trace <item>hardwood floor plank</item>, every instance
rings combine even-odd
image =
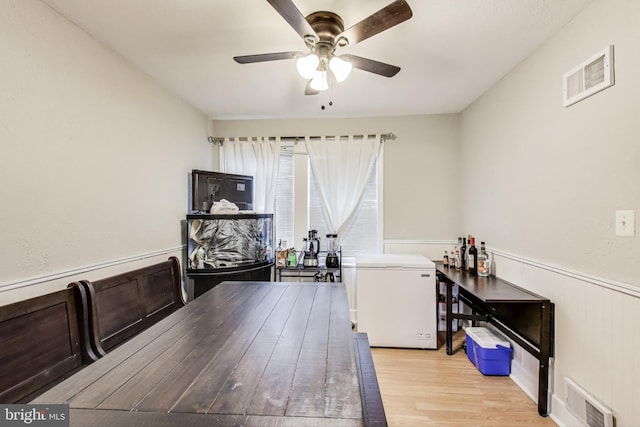
[[[428,350],[371,348],[385,411],[389,426],[480,426],[503,427],[530,426],[553,426],[557,425],[548,417],[541,417],[537,411],[537,405],[507,376],[484,376],[471,364],[463,350],[459,350],[452,356],[447,356],[442,345],[439,350]]]

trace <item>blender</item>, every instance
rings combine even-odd
[[[338,234],[326,234],[327,242],[327,249],[328,253],[327,254],[325,263],[327,268],[339,268],[339,259],[337,254],[338,250]]]
[[[314,267],[318,266],[319,240],[317,236],[317,230],[310,230],[308,233],[308,238],[306,238],[306,245],[305,252],[303,260],[303,265],[306,267]]]

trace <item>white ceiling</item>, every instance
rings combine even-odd
[[[213,119],[302,118],[377,116],[450,113],[460,112],[566,24],[593,0],[407,0],[414,13],[411,19],[360,43],[341,49],[337,53],[349,53],[396,65],[403,69],[394,77],[388,78],[355,69],[346,81],[319,95],[304,96],[305,81],[297,74],[294,60],[288,60],[240,65],[233,60],[233,56],[288,51],[305,51],[304,41],[265,0],[42,0],[47,4],[146,72],[162,85]],[[392,0],[293,0],[303,15],[319,10],[328,10],[341,15],[347,28],[387,5]]]

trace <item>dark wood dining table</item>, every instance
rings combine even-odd
[[[346,426],[387,425],[366,335],[352,333],[346,292],[343,283],[237,282],[223,282],[40,396],[32,404],[69,404],[71,426],[262,426]]]

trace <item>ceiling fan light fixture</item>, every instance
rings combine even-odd
[[[400,71],[399,67],[370,59],[348,54],[338,57],[334,57],[336,49],[354,45],[404,22],[412,17],[413,13],[406,0],[395,0],[381,9],[344,30],[344,22],[340,16],[330,11],[315,11],[306,16],[301,13],[292,0],[267,0],[271,5],[303,40],[309,50],[308,54],[297,51],[238,56],[233,58],[237,63],[244,64],[297,58],[297,67],[299,74],[308,82],[304,95],[312,95],[329,88],[329,78],[337,82],[341,82],[348,78],[353,67],[372,73],[391,78]],[[328,76],[330,69],[332,76]]]
[[[323,91],[328,89],[328,84],[327,71],[317,70],[310,83],[310,87],[315,90],[319,91]]]
[[[344,60],[337,56],[333,56],[329,62],[329,66],[333,73],[335,77],[337,82],[341,82],[345,80],[349,76],[352,69],[352,65],[351,62]]]
[[[308,80],[314,77],[318,66],[320,61],[317,55],[311,52],[311,54],[298,58],[296,63],[297,69],[300,75],[304,78]]]

